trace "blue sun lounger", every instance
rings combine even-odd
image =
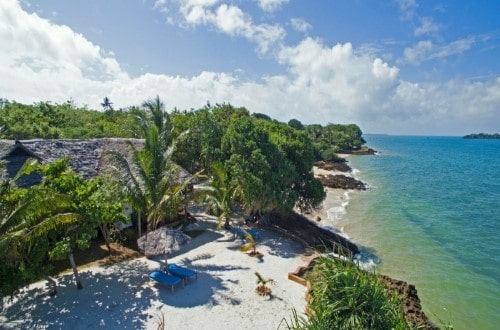
[[[149,277],[157,282],[170,287],[173,293],[174,291],[174,286],[182,282],[184,286],[184,281],[180,278],[175,276],[169,275],[159,270],[155,270],[149,274]]]
[[[243,239],[246,239],[246,233],[249,233],[254,239],[258,239],[260,238],[260,234],[258,229],[244,229],[240,227],[236,227],[235,230],[235,234]]]
[[[179,266],[173,263],[169,263],[166,268],[169,273],[177,277],[179,277],[187,281],[187,279],[194,276],[197,278],[197,272],[191,269]]]

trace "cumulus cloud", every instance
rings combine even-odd
[[[289,1],[290,0],[257,0],[259,7],[263,10],[269,12],[275,11],[282,7],[283,5]]]
[[[202,25],[214,27],[220,32],[231,36],[242,37],[257,44],[257,49],[259,53],[263,54],[268,52],[272,46],[280,45],[286,34],[285,30],[280,25],[274,24],[255,24],[251,16],[242,11],[238,6],[222,3],[220,5],[218,0],[187,0],[185,1],[180,1],[178,10],[182,18],[182,24],[189,26],[197,26]],[[166,13],[170,12],[165,1],[160,0],[155,2],[155,7]],[[265,2],[269,7],[272,4],[282,2],[276,1]],[[168,22],[173,22],[172,17],[167,17]]]
[[[283,47],[276,58],[286,69],[282,75],[263,76],[255,80],[246,80],[231,72],[203,72],[190,77],[173,76],[148,73],[132,79],[120,66],[115,58],[68,27],[56,25],[34,14],[27,14],[14,0],[4,0],[0,6],[0,36],[2,43],[0,50],[0,76],[8,78],[0,80],[1,97],[26,103],[48,100],[61,103],[73,97],[77,104],[86,104],[97,110],[104,95],[110,97],[117,107],[136,105],[157,94],[165,101],[167,108],[191,109],[203,106],[207,100],[213,103],[229,102],[234,105],[247,107],[250,111],[265,113],[283,122],[295,117],[305,123],[358,123],[365,132],[420,133],[458,134],[465,132],[499,129],[493,126],[500,121],[500,78],[484,82],[471,83],[467,81],[453,80],[444,83],[423,85],[401,80],[398,68],[373,55],[355,51],[350,43],[327,45],[313,38],[306,38],[296,45]],[[466,42],[438,47],[432,44],[419,46],[424,55],[414,55],[416,59],[432,52],[443,56],[468,47]],[[228,31],[239,26],[245,26],[244,20],[224,23]],[[207,16],[202,5],[200,17]],[[211,8],[208,13],[216,14]]]
[[[0,76],[4,77],[0,83],[0,90],[10,96],[19,100],[35,97],[40,100],[52,97],[59,99],[65,94],[68,100],[68,92],[81,90],[82,87],[97,90],[108,82],[129,79],[127,73],[123,71],[115,58],[107,54],[98,46],[91,43],[80,34],[76,33],[66,26],[53,24],[47,20],[41,18],[35,14],[29,14],[22,10],[18,2],[13,0],[5,0],[0,7],[0,37],[2,44],[0,51]]]

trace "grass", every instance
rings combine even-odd
[[[390,294],[374,273],[363,271],[350,262],[322,255],[317,261],[313,268],[304,276],[311,282],[308,318],[300,316],[294,311],[292,318],[292,324],[287,326],[291,329],[306,329],[310,330],[329,329],[409,329],[404,316],[401,302],[398,297]]]

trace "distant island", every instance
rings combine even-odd
[[[481,133],[476,133],[474,134],[465,135],[464,138],[466,139],[500,139],[500,134],[498,133],[493,134]]]

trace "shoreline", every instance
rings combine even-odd
[[[336,220],[346,216],[351,194],[355,189],[328,188],[324,185],[327,195],[320,208],[313,210],[313,212],[303,215],[311,221],[324,228],[350,240],[348,233],[344,232],[343,227],[339,228],[336,225]],[[405,316],[408,323],[416,327],[424,329],[439,329],[427,316],[424,312],[415,285],[409,283],[404,280],[399,280],[383,274],[378,273],[379,277],[389,290],[401,297]],[[328,170],[314,166],[313,170],[315,177],[330,175],[343,175],[357,179],[353,172],[357,171],[349,167],[349,171]],[[372,267],[376,265],[370,261],[368,267],[360,267],[368,271],[372,271]],[[345,159],[349,155],[338,155]],[[331,216],[331,213],[335,213],[334,220]],[[367,186],[369,184],[362,182]],[[354,244],[357,242],[350,241]],[[361,257],[361,250],[359,254]]]

